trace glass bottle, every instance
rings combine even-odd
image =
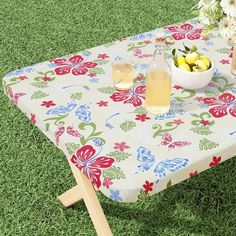
[[[163,38],[157,38],[157,47],[154,54],[154,57],[148,68],[146,78],[145,105],[145,109],[149,112],[155,114],[163,114],[168,113],[170,108],[171,86],[171,74],[170,69],[164,57],[165,47],[165,43],[164,45],[165,39]]]

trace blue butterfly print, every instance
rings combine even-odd
[[[174,118],[175,116],[175,112],[172,110],[170,110],[167,114],[161,115],[157,115],[155,118],[155,120],[163,120],[169,118]]]
[[[220,77],[220,73],[218,69],[216,67],[214,70],[214,77]]]
[[[90,56],[92,54],[88,51],[82,51],[81,54],[86,57]]]
[[[151,151],[141,146],[137,149],[137,160],[142,163],[138,166],[138,169],[143,172],[148,170],[152,168],[152,167],[155,162],[155,158]]]
[[[165,176],[167,171],[174,172],[178,171],[178,170],[187,166],[189,162],[189,160],[184,158],[178,158],[168,159],[164,161],[162,161],[158,163],[156,161],[154,155],[151,151],[144,147],[141,146],[137,148],[137,160],[142,163],[139,165],[138,166],[138,170],[142,172],[147,171],[155,167],[153,170],[154,174],[160,178]]]
[[[90,108],[88,105],[84,104],[82,105],[81,105],[76,109],[75,114],[81,121],[87,122],[87,123],[91,121],[91,113],[88,109]]]
[[[136,64],[135,67],[135,69],[144,70],[146,70],[148,68],[148,64]]]
[[[154,173],[160,177],[160,178],[166,176],[166,170],[169,170],[171,172],[175,172],[182,168],[187,166],[189,161],[188,159],[179,158],[175,158],[173,159],[168,159],[159,163],[154,170]]]
[[[47,115],[53,115],[64,114],[69,112],[73,110],[77,105],[75,101],[70,101],[72,102],[67,102],[69,103],[65,106],[59,106],[55,108],[51,109],[46,112]]]
[[[150,33],[142,33],[137,35],[136,35],[129,38],[131,41],[143,40],[143,39],[147,38],[151,38],[155,37],[155,35]]]

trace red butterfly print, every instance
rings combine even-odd
[[[70,135],[74,137],[79,137],[81,136],[79,132],[73,127],[75,126],[70,125],[72,126],[68,126],[65,130],[65,127],[63,126],[58,127],[58,128],[54,133],[55,138],[56,142],[57,146],[58,145],[60,140],[60,136],[62,136],[65,132],[65,131]]]
[[[7,88],[7,93],[9,97],[14,104],[17,104],[19,100],[19,99],[21,96],[25,96],[27,94],[25,93],[19,93],[13,94],[12,88],[9,86]]]
[[[80,137],[81,136],[79,132],[72,126],[68,126],[67,129],[67,133],[72,136],[76,137]]]
[[[135,48],[134,55],[134,56],[140,58],[149,57],[153,57],[153,54],[143,54],[141,50],[142,49],[137,48],[136,50]]]
[[[175,149],[175,148],[187,146],[192,144],[191,143],[186,141],[176,141],[172,142],[172,136],[168,133],[167,132],[165,133],[164,134],[162,138],[161,144],[166,146],[167,145],[168,145],[168,149],[171,150]]]
[[[86,145],[78,149],[75,155],[72,155],[71,159],[72,163],[88,177],[92,183],[93,184],[98,188],[101,186],[101,182],[100,178],[101,174],[102,173],[101,168],[107,168],[111,167],[114,162],[114,159],[109,157],[103,156],[98,157],[98,153],[96,156],[96,152],[94,148],[90,145]]]
[[[59,139],[61,135],[65,132],[65,127],[58,127],[58,130],[54,132],[54,134],[57,146],[59,143]]]

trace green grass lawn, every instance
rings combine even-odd
[[[67,1],[57,0],[2,0],[0,4],[0,77],[2,78],[7,72],[39,62],[75,52],[109,42],[121,37],[129,36],[193,17],[190,9],[196,4],[197,0],[147,0],[73,0]],[[96,235],[95,231],[85,206],[83,202],[65,210],[56,197],[76,184],[65,157],[37,128],[32,126],[25,116],[14,106],[10,103],[4,94],[0,84],[0,215],[0,236],[65,235]],[[139,235],[143,236],[156,235],[205,235],[220,236],[236,235],[236,159],[234,158],[216,167],[147,199],[143,202],[128,204],[114,202],[99,193],[100,200],[114,235]]]

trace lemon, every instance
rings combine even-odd
[[[208,68],[209,68],[211,64],[210,59],[206,56],[200,56],[200,58],[199,59],[204,62],[207,67]]]
[[[207,70],[208,68],[206,64],[201,60],[197,60],[196,62],[195,60],[195,65],[197,65],[193,67],[193,71],[196,72],[202,72]]]
[[[181,64],[178,68],[185,71],[191,71],[190,66],[186,63],[182,63],[184,64]]]
[[[179,56],[177,60],[178,62],[178,66],[180,66],[182,64],[186,64],[186,60],[185,57],[181,56],[180,57]]]
[[[186,62],[191,65],[192,65],[196,62],[195,61],[199,60],[200,56],[199,53],[195,52],[193,52],[191,53],[186,55]]]

